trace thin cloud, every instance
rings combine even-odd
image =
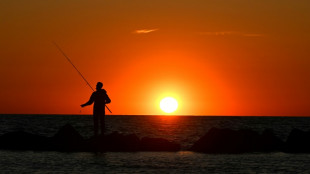
[[[265,35],[261,34],[245,34],[242,36],[249,37],[263,37]]]
[[[218,36],[231,35],[235,35],[236,32],[230,31],[218,31],[216,32],[200,32],[197,34],[203,35]]]
[[[251,37],[261,37],[265,36],[263,34],[249,33],[245,33],[233,31],[218,31],[214,32],[198,32],[199,35],[215,36],[236,36]]]
[[[157,31],[159,29],[141,29],[139,30],[135,30],[134,33],[137,34],[146,34]]]

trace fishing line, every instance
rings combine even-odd
[[[53,43],[63,55],[74,68],[83,79],[91,89],[93,92],[95,91],[86,79],[82,74],[72,62],[70,59],[65,53],[58,45],[56,42],[53,42]],[[107,105],[104,106],[107,108],[110,113],[112,113],[110,109],[109,109]]]

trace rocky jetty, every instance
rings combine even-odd
[[[1,149],[16,150],[33,150],[31,149],[40,150],[46,150],[46,146],[49,146],[50,144],[50,138],[45,137],[28,133],[20,131],[16,131],[18,132],[12,132],[5,134],[0,137],[0,147]]]
[[[121,151],[127,151],[131,152],[138,151],[180,151],[180,145],[176,143],[160,138],[153,138],[145,137],[141,139],[134,134],[128,135],[123,135],[117,132],[112,132],[114,133],[108,135],[95,137],[88,139],[84,139],[71,125],[67,124],[60,129],[53,137],[46,137],[24,132],[21,131],[8,133],[0,136],[0,149],[15,150],[24,150],[47,151],[62,151],[67,152],[84,151],[88,152]]]
[[[238,130],[224,129],[212,128],[191,147],[190,150],[193,151],[207,153],[238,153],[261,152],[267,152],[278,151],[284,146],[284,142],[275,136],[272,130],[266,130],[261,134],[251,130]]]
[[[293,129],[289,135],[287,141],[286,140],[286,145],[284,151],[284,152],[293,153],[310,153],[310,131],[307,132],[296,129]]]
[[[169,151],[173,152],[181,150],[180,144],[161,138],[153,138],[147,137],[139,138],[134,134],[126,135],[116,132],[106,135],[84,139],[69,123],[60,129],[54,136],[50,137],[42,136],[20,131],[7,133],[1,136],[0,137],[0,149],[13,150],[53,151],[74,152],[104,152],[108,151],[117,152],[156,151]],[[303,153],[310,153],[310,132],[301,131],[297,129],[293,129],[285,142],[275,136],[272,130],[268,129],[260,133],[250,130],[238,130],[211,128],[205,135],[195,142],[193,146],[187,150],[204,153],[217,154],[235,154],[242,153],[263,152],[261,153],[270,152]]]

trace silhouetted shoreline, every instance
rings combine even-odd
[[[55,135],[51,137],[42,136],[21,131],[11,132],[0,136],[0,149],[9,150],[21,150],[44,151],[78,152],[104,152],[108,151],[121,152],[154,151],[165,151],[174,152],[182,150],[180,144],[161,138],[156,138],[144,137],[140,139],[137,135],[133,134],[125,135],[115,132],[104,136],[92,137],[88,139],[84,139],[70,124],[65,124]],[[310,153],[310,132],[302,131],[294,128],[289,135],[286,141],[283,141],[275,135],[271,129],[267,129],[260,134],[259,133],[249,129],[238,130],[211,128],[208,132],[197,141],[188,149],[182,149],[197,152],[215,154],[233,154],[257,152],[267,153],[270,152],[303,153]]]

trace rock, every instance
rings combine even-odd
[[[278,150],[278,149],[281,144],[281,140],[280,140],[274,136],[272,131],[266,131],[261,135],[254,131],[250,130],[237,130],[225,129],[211,128],[208,132],[193,145],[189,150],[200,152],[209,153],[239,153],[258,152],[262,152]]]
[[[211,128],[207,134],[206,134],[195,143],[190,149],[190,150],[195,151],[209,153],[242,153],[250,151],[251,146],[252,148],[252,143],[253,139],[257,138],[257,135],[253,132],[242,130],[244,131],[236,131],[228,129],[223,129]]]
[[[70,124],[66,124],[65,126],[61,127],[59,131],[52,137],[51,146],[51,150],[66,151],[82,151],[87,149],[84,139]]]
[[[296,129],[293,129],[289,135],[287,141],[286,140],[286,145],[284,150],[285,152],[294,153],[310,153],[310,132],[307,132]]]
[[[58,141],[62,141],[67,143],[74,142],[79,142],[84,140],[84,138],[69,124],[64,125],[66,126],[61,127],[59,131],[53,136],[54,139]]]
[[[141,143],[140,145],[141,149],[139,150],[144,151],[179,151],[180,149],[180,144],[174,143],[176,142],[171,142],[165,139],[161,138],[151,138],[145,137],[141,139]]]
[[[140,141],[138,137],[134,134],[128,135],[123,135],[117,132],[113,132],[112,134],[107,135],[98,137],[93,139],[92,146],[95,147],[96,147],[97,151],[136,151],[140,150],[139,147]]]
[[[117,132],[114,132],[111,134],[103,136],[99,136],[98,138],[93,139],[92,144],[92,146],[96,148],[98,152],[99,151],[128,151],[132,152],[137,151],[176,151],[180,150],[180,145],[176,143],[168,141],[168,140],[160,138],[150,138],[146,137],[141,139],[141,140],[134,134],[127,135],[123,135]]]
[[[82,151],[93,152],[102,151],[100,152],[109,151],[118,151],[116,152],[125,151],[129,152],[142,151],[177,151],[180,149],[180,145],[176,143],[160,138],[148,138],[146,137],[141,140],[134,134],[126,135],[121,134],[117,132],[107,135],[95,137],[85,140],[70,124],[66,124],[52,137],[45,137],[24,132],[13,132],[5,134],[0,137],[0,149],[19,150],[33,150],[56,151],[71,152]]]
[[[263,152],[267,152],[280,151],[282,150],[284,146],[284,142],[279,138],[275,136],[273,130],[269,129],[265,129],[262,134],[258,140],[257,145],[257,151]]]
[[[21,131],[16,131],[18,132],[13,132],[5,134],[0,137],[0,147],[1,149],[18,150],[31,150],[35,149],[40,150],[46,150],[46,147],[49,142],[49,138],[33,134]]]

